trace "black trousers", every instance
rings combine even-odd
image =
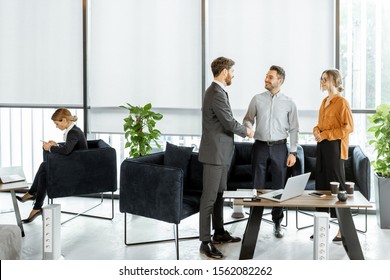
[[[317,146],[316,171],[315,178],[315,184],[317,190],[330,190],[330,182],[340,182],[340,190],[345,190],[345,177],[344,160],[340,159],[341,153],[341,140],[334,140],[332,141],[324,140],[316,144]],[[336,213],[334,207],[330,211],[332,218],[337,218]],[[329,212],[329,208],[318,208],[315,210],[322,212]]]
[[[255,141],[252,150],[252,166],[253,184],[253,188],[257,189],[266,187],[267,172],[268,170],[272,177],[272,189],[280,189],[284,188],[286,182],[287,166],[288,149],[285,143],[276,144],[271,146],[264,142],[260,141]],[[281,222],[284,216],[282,207],[273,207],[271,214],[272,214],[272,220],[275,222]]]
[[[29,191],[27,192],[31,195],[36,195],[36,198],[33,209],[38,210],[42,208],[44,200],[46,196],[47,190],[46,169],[46,162],[42,162],[37,172],[33,181],[33,183]]]

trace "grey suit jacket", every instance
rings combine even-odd
[[[206,91],[203,103],[202,114],[202,134],[199,152],[199,161],[207,164],[224,165],[230,164],[234,153],[234,133],[244,138],[246,135],[246,127],[235,120],[233,116],[227,94],[217,83],[213,82]]]

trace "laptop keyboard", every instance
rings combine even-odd
[[[282,195],[283,194],[279,194],[274,196],[273,197],[273,198],[278,199],[280,199]]]

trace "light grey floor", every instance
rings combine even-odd
[[[62,255],[65,259],[74,260],[175,260],[176,256],[175,246],[173,242],[168,242],[156,244],[129,246],[124,245],[124,214],[119,212],[119,201],[115,200],[115,218],[111,221],[83,217],[79,217],[61,226],[61,241]],[[254,259],[263,260],[313,260],[313,243],[309,238],[313,232],[313,228],[297,230],[295,224],[295,210],[289,210],[288,217],[288,224],[285,230],[285,237],[279,240],[273,236],[271,223],[262,222],[255,252]],[[368,215],[368,233],[358,233],[364,256],[368,260],[390,260],[390,230],[379,229],[375,215]],[[173,225],[135,216],[128,215],[128,232],[130,240],[139,241],[153,239],[173,237]],[[42,259],[42,218],[37,218],[33,223],[24,225],[25,235],[23,239],[23,246],[22,259],[29,260],[37,260]],[[200,242],[196,239],[180,241],[180,259],[187,260],[201,260],[207,258],[199,253]],[[336,243],[331,241],[337,231],[337,225],[331,224],[330,232],[329,259],[334,260],[347,260],[348,256],[340,242]],[[55,203],[60,203],[63,209],[74,206],[77,211],[95,202],[99,199],[87,198],[69,198],[55,201]],[[198,235],[198,215],[194,215],[181,223],[179,227],[181,237]],[[238,260],[241,243],[232,244],[216,245],[225,254],[227,260]],[[225,226],[232,234],[242,237],[246,224],[246,220]],[[0,212],[12,208],[12,201],[9,193],[0,193]],[[15,224],[15,217],[13,212],[0,214],[0,224]],[[32,207],[31,201],[23,204],[19,203],[22,218],[27,217]],[[102,206],[94,210],[97,214],[108,214],[111,205],[109,200],[105,200]],[[356,227],[364,229],[364,215],[360,214],[354,218]],[[300,225],[312,223],[313,218],[300,214],[299,219]],[[231,216],[232,208],[225,206],[225,216],[227,221],[233,220]],[[67,214],[62,214],[62,220],[72,217]]]

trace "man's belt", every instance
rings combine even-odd
[[[265,141],[255,140],[261,143],[263,143],[269,146],[277,145],[279,144],[283,144],[287,142],[287,140],[285,139],[281,139],[283,140],[271,141]]]

